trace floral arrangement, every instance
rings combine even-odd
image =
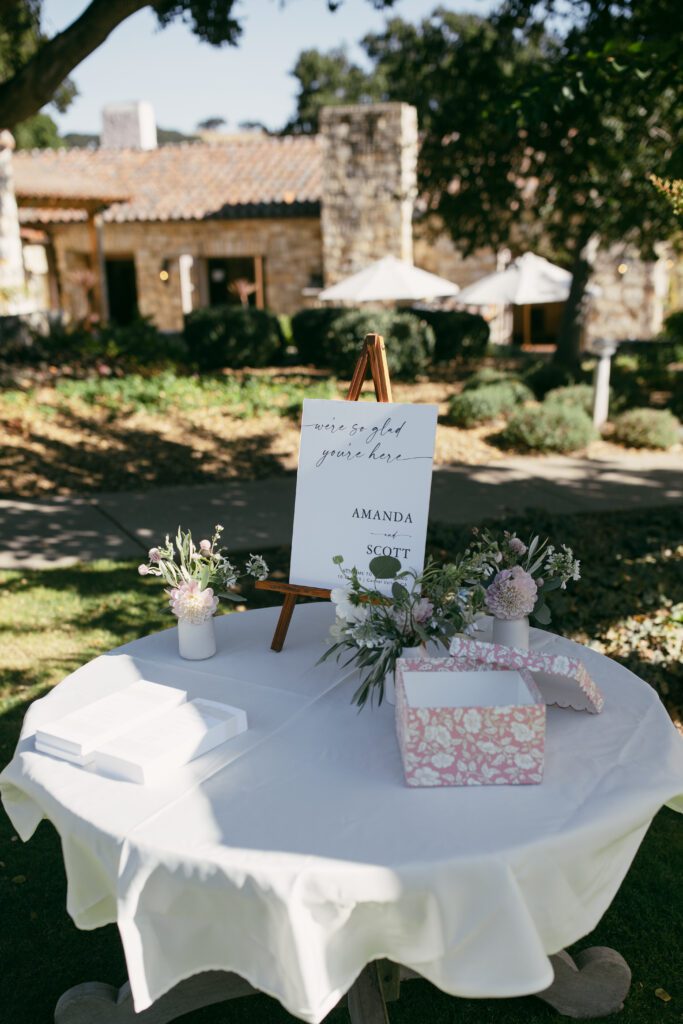
[[[201,624],[212,617],[217,609],[220,598],[241,602],[242,597],[230,591],[240,579],[250,575],[258,580],[266,579],[269,569],[262,556],[250,554],[243,573],[239,573],[220,545],[220,538],[224,527],[216,524],[212,540],[204,539],[195,545],[190,531],[183,532],[179,526],[174,546],[167,534],[164,546],[151,548],[148,553],[148,563],[139,565],[138,572],[141,576],[151,575],[161,577],[168,586],[167,593],[171,610],[178,618],[195,625]]]
[[[360,708],[377,693],[379,705],[383,701],[385,676],[392,671],[404,648],[419,646],[432,641],[447,647],[451,637],[470,621],[466,586],[472,575],[472,568],[463,560],[442,565],[430,560],[422,573],[402,569],[399,560],[389,556],[380,556],[370,560],[369,569],[374,580],[368,585],[362,582],[356,568],[340,569],[348,586],[332,589],[331,598],[336,607],[336,620],[330,630],[331,646],[320,660],[336,655],[338,659],[345,653],[350,654],[344,665],[354,662],[364,673],[361,684],[352,699]],[[393,579],[390,595],[380,591],[378,582]],[[342,567],[344,558],[336,555],[334,563]]]
[[[465,552],[464,561],[476,569],[476,574],[484,581],[473,585],[470,594],[470,607],[473,617],[488,613],[498,619],[511,620],[531,616],[542,625],[549,624],[551,617],[546,598],[549,593],[557,589],[565,589],[569,580],[580,580],[580,564],[569,547],[563,544],[558,549],[546,539],[534,535],[526,545],[518,536],[505,531],[500,539],[487,532],[474,529],[475,539]]]

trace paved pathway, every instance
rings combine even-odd
[[[0,500],[0,568],[36,568],[57,567],[98,558],[137,558],[180,523],[191,528],[196,536],[208,535],[216,521],[225,524],[225,542],[232,551],[253,550],[290,543],[296,476],[290,475],[260,481],[174,487],[142,492],[104,493],[85,498],[58,498],[42,501]],[[538,507],[553,513],[629,509],[683,502],[683,465],[680,457],[653,453],[606,461],[565,458],[513,458],[478,466],[458,465],[434,471],[430,519],[446,523],[472,522]]]

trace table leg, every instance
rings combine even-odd
[[[187,1013],[208,1005],[248,995],[260,994],[250,984],[236,974],[218,971],[210,971],[192,977],[182,982],[155,1002],[152,1006],[139,1014],[135,1013],[128,981],[119,990],[113,986],[97,982],[84,983],[71,988],[61,996],[55,1009],[54,1024],[166,1024]]]
[[[577,1019],[587,1019],[609,1015],[621,1010],[631,985],[631,971],[623,957],[616,951],[607,947],[593,947],[582,951],[573,958],[564,950],[550,957],[556,978],[549,988],[536,995],[563,1015]]]

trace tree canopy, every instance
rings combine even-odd
[[[372,74],[379,98],[408,101],[417,107],[421,134],[419,185],[425,212],[436,215],[465,253],[482,246],[535,249],[570,266],[575,276],[558,347],[558,358],[569,365],[577,362],[581,310],[596,243],[631,242],[649,257],[655,242],[669,237],[675,221],[670,205],[650,184],[650,173],[680,178],[683,84],[672,41],[683,18],[680,0],[624,0],[619,5],[603,0],[542,0],[507,0],[496,14],[486,19],[439,9],[417,26],[392,18],[383,32],[366,37],[362,43],[374,69]],[[306,111],[299,111],[302,129],[313,120],[310,113],[316,99],[308,88]]]
[[[0,0],[0,127],[11,129],[36,114],[46,103],[67,103],[69,90],[73,96],[73,86],[68,83],[68,76],[77,65],[105,41],[111,32],[128,17],[147,6],[154,11],[162,28],[176,20],[184,21],[199,39],[214,46],[238,45],[242,30],[238,16],[243,12],[238,0],[111,0],[90,0],[79,17],[61,32],[49,38],[42,27],[42,0]],[[377,7],[390,6],[393,0],[369,0]],[[336,0],[326,0],[332,11],[340,4]]]

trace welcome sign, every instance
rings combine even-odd
[[[367,565],[377,555],[391,555],[400,561],[403,569],[423,570],[437,415],[436,405],[350,402],[308,399],[303,404],[290,576],[292,584],[331,588],[345,584],[333,557],[342,554],[345,568],[356,567],[364,583],[374,580]],[[380,588],[389,592],[393,581],[386,581]]]

